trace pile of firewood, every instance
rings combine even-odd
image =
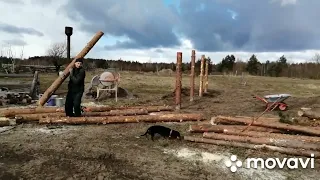
[[[259,150],[266,149],[264,150],[274,151],[290,155],[305,156],[310,157],[311,154],[315,154],[315,158],[320,158],[320,127],[314,127],[294,125],[279,122],[280,118],[270,118],[262,117],[252,123],[252,118],[240,116],[232,117],[222,116],[212,117],[211,121],[205,124],[191,125],[189,131],[196,136],[185,136],[184,139],[188,141],[207,143],[211,144],[246,148]],[[202,137],[197,137],[196,133],[202,133]],[[247,125],[251,124],[251,126]]]
[[[8,118],[6,119],[0,120],[0,126],[6,126],[10,124],[10,119],[14,119],[16,123],[20,123],[35,122],[41,124],[99,124],[122,123],[152,122],[171,122],[194,121],[200,121],[204,119],[203,114],[176,113],[172,112],[174,108],[170,106],[132,106],[130,107],[126,106],[118,107],[102,106],[98,107],[92,106],[94,107],[86,107],[82,117],[66,117],[64,112],[64,108],[49,107],[45,107],[29,108],[0,109],[0,117]]]
[[[0,91],[0,106],[5,106],[9,104],[17,104],[24,105],[31,104],[32,102],[32,98],[29,94],[27,91],[27,93],[21,92],[20,93],[18,92]]]

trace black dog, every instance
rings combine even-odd
[[[142,136],[146,136],[144,135],[150,134],[151,136],[151,138],[154,142],[154,138],[153,140],[155,134],[160,134],[162,137],[174,139],[180,139],[181,141],[181,137],[179,132],[163,126],[157,125],[149,127],[145,133],[146,134],[140,135]]]

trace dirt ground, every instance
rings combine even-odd
[[[287,158],[293,157],[273,152],[264,152],[238,148],[234,148],[175,140],[167,140],[160,138],[153,142],[145,137],[140,137],[152,123],[135,123],[133,124],[124,124],[61,126],[49,126],[33,124],[21,124],[8,131],[0,133],[0,179],[103,179],[211,179],[285,179],[319,179],[320,173],[315,170],[319,168],[320,162],[315,160],[315,169],[275,169],[271,170],[263,169],[250,169],[240,168],[237,172],[233,173],[225,166],[224,161],[233,154],[238,156],[238,159],[243,160],[247,157],[257,157],[266,158],[270,157]],[[286,113],[292,117],[296,116],[298,110],[302,107],[311,107],[316,108],[320,107],[320,82],[315,80],[290,79],[286,78],[245,77],[246,85],[242,85],[241,77],[223,76],[209,76],[209,93],[200,99],[197,95],[194,102],[189,102],[189,76],[183,75],[183,81],[182,112],[203,113],[208,120],[215,115],[228,115],[257,116],[264,110],[264,104],[250,95],[255,94],[262,96],[270,94],[288,93],[293,96],[286,100],[290,108]],[[136,95],[131,98],[121,97],[117,103],[112,98],[93,103],[111,105],[174,105],[174,99],[173,93],[175,82],[174,76],[161,76],[151,73],[143,73],[121,72],[121,87]],[[189,135],[188,131],[189,125],[198,122],[186,122],[182,123],[158,123],[180,131],[184,135]],[[40,75],[41,81],[41,91],[45,90],[55,78],[55,75],[46,74]],[[305,120],[299,120],[299,124],[317,126],[320,122]],[[56,93],[61,95],[65,93],[66,81]],[[95,73],[88,73],[86,80],[88,82]],[[276,116],[277,112],[269,112],[265,116]],[[196,77],[196,96],[199,82],[199,77]],[[84,103],[88,103],[92,101],[85,98]]]

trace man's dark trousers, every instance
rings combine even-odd
[[[65,110],[66,116],[73,117],[80,117],[81,115],[81,101],[83,93],[83,91],[71,91],[69,90],[67,94],[65,106]],[[73,114],[73,110],[74,108],[74,112]]]

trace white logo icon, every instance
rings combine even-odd
[[[242,166],[242,162],[239,160],[237,160],[237,156],[235,155],[231,155],[230,160],[228,159],[225,163],[225,164],[229,169],[230,167],[231,172],[233,172],[233,173],[237,171],[237,168],[240,168]]]

